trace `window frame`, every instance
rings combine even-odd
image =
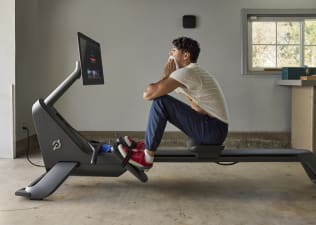
[[[248,18],[252,16],[263,17],[267,18],[271,17],[275,22],[275,18],[280,17],[284,19],[291,20],[291,18],[295,19],[302,18],[306,19],[307,18],[316,18],[316,9],[241,9],[241,23],[242,29],[241,36],[241,74],[246,75],[281,75],[281,69],[269,69],[261,71],[250,70],[249,62],[250,62],[252,55],[250,52],[249,43],[251,43],[251,26],[249,26]],[[302,42],[303,38],[301,34],[301,39],[300,46],[302,46]],[[300,57],[304,57],[303,53]]]

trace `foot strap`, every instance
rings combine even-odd
[[[131,158],[133,151],[131,150],[136,147],[137,143],[133,141],[132,142],[130,147],[125,141],[124,138],[120,137],[118,139],[117,145],[121,144],[127,148],[128,150],[126,157],[124,158],[121,164],[121,165],[124,169],[128,163],[130,158]]]

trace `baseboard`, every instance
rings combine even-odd
[[[291,136],[290,132],[230,132],[224,144],[226,149],[257,148],[291,148]],[[81,135],[85,137],[89,140],[94,140],[99,141],[106,142],[111,144],[114,143],[117,137],[127,135],[132,137],[136,140],[143,140],[145,133],[140,131],[81,131]],[[180,132],[172,132],[168,131],[170,132],[165,132],[160,146],[186,146],[188,138],[187,136]],[[25,154],[27,147],[27,139],[26,138],[16,142],[17,156],[20,156]],[[39,151],[39,146],[36,135],[32,135],[30,138],[30,151],[31,153]]]
[[[224,144],[225,144],[226,148],[238,149],[245,148],[290,148],[291,146],[291,133],[289,132],[230,132]]]
[[[291,136],[290,132],[230,132],[224,144],[228,148],[234,149],[247,148],[290,148],[291,144]],[[100,141],[105,141],[111,143],[115,141],[116,137],[121,136],[128,135],[138,140],[143,140],[145,132],[125,131],[84,131],[80,133],[89,139],[92,139]],[[174,132],[165,132],[161,144],[163,146],[185,146],[189,137],[180,132]]]

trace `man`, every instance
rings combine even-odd
[[[166,125],[168,121],[177,127],[193,140],[195,144],[200,144],[219,145],[223,143],[228,133],[228,114],[226,102],[222,91],[218,83],[213,76],[203,69],[196,63],[200,52],[200,48],[198,42],[188,37],[181,37],[172,41],[173,46],[169,54],[170,57],[164,69],[164,73],[158,82],[150,84],[144,92],[143,97],[146,100],[152,101],[145,137],[145,146],[138,145],[132,152],[129,163],[141,169],[149,170],[153,165],[154,154],[160,144]],[[186,104],[166,94],[175,90],[178,93],[183,95],[188,103]],[[123,157],[126,157],[129,148],[119,144],[118,148]],[[132,139],[125,137],[125,141],[129,146]]]

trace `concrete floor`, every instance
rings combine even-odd
[[[36,224],[45,225],[96,225],[100,224],[107,225],[135,224],[158,225],[198,225],[202,224],[209,225],[280,225],[316,225],[316,184],[312,184],[299,163],[247,163],[226,167],[208,163],[193,164],[189,163],[157,163],[149,173],[149,182],[142,184],[127,172],[118,178],[96,177],[71,177],[52,195],[44,201],[32,201],[13,195],[16,190],[28,184],[43,173],[44,169],[31,166],[23,157],[15,160],[0,159],[0,180],[2,180],[0,187],[0,225],[32,225]],[[39,156],[34,161],[40,161]]]

